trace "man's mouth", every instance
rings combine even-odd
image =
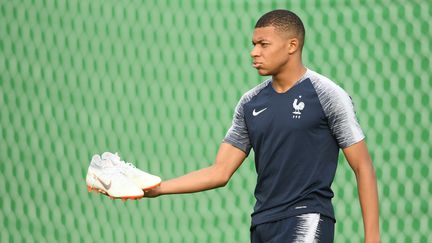
[[[260,68],[262,65],[262,63],[258,62],[253,62],[252,65],[254,68]]]

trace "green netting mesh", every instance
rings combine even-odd
[[[304,21],[307,32],[304,61],[307,66],[333,79],[352,95],[372,154],[379,182],[382,242],[432,242],[431,129],[432,117],[430,96],[431,85],[432,4],[428,1],[363,1],[251,1],[157,0],[149,1],[1,0],[0,7],[0,242],[248,242],[250,218],[254,201],[252,194],[256,177],[251,157],[246,161],[226,188],[190,195],[178,195],[149,200],[121,202],[87,192],[84,179],[91,155],[105,151],[119,151],[123,158],[152,173],[171,178],[211,164],[218,146],[230,124],[235,104],[243,93],[263,80],[250,65],[251,36],[255,21],[264,13],[275,8],[288,8],[298,13]],[[362,242],[363,228],[354,175],[342,156],[333,186],[336,196],[334,200],[338,222],[336,226],[336,242]]]

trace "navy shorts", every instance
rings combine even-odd
[[[326,217],[318,213],[308,213],[305,214],[294,216],[277,221],[257,225],[251,229],[251,243],[289,243],[293,242],[310,243],[314,242],[325,243],[332,243],[334,239],[334,220],[328,217]]]

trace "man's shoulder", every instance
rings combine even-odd
[[[308,72],[307,76],[311,81],[315,88],[316,89],[318,89],[322,91],[330,92],[335,91],[333,92],[338,92],[342,91],[345,92],[344,89],[335,82],[326,76],[312,70],[308,70]]]
[[[351,103],[351,98],[349,94],[340,86],[335,82],[329,78],[325,76],[314,71],[310,70],[308,78],[310,79],[313,86],[319,98],[322,103],[345,102],[350,101]]]
[[[239,103],[242,104],[244,104],[248,102],[254,98],[256,96],[265,88],[271,83],[271,78],[270,78],[266,80],[257,85],[243,94],[241,98]]]

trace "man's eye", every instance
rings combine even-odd
[[[266,47],[270,44],[268,43],[261,43],[262,48],[263,47]]]

